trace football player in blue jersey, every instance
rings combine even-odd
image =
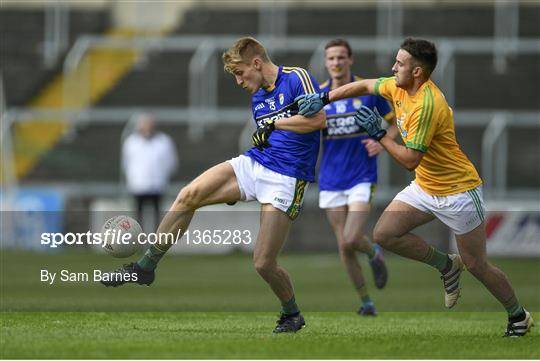
[[[281,315],[274,330],[275,333],[296,332],[305,325],[304,319],[296,303],[292,283],[288,274],[276,261],[288,234],[292,221],[297,217],[303,202],[304,193],[309,183],[314,181],[315,167],[319,149],[320,131],[326,124],[326,116],[322,110],[313,117],[307,118],[298,114],[298,108],[294,101],[297,96],[320,92],[318,84],[304,69],[295,67],[283,67],[273,64],[261,43],[249,36],[238,40],[222,56],[225,70],[234,75],[238,85],[252,94],[252,112],[258,129],[253,135],[254,147],[242,155],[212,167],[182,189],[158,228],[157,233],[170,233],[185,232],[196,210],[206,205],[257,200],[261,205],[261,221],[253,257],[255,269],[269,285],[281,302]],[[172,244],[163,242],[151,246],[141,259],[112,272],[102,284],[115,287],[130,282],[150,285],[154,279],[154,271],[159,261]],[[137,277],[121,277],[129,273]],[[122,276],[114,277],[114,273]]]
[[[364,226],[371,207],[371,202],[377,181],[377,164],[376,155],[382,150],[382,146],[368,135],[355,121],[354,116],[362,104],[372,109],[377,108],[380,113],[391,125],[394,117],[392,109],[386,100],[379,96],[368,95],[333,102],[324,107],[327,117],[327,127],[323,131],[323,148],[319,178],[319,206],[326,210],[327,216],[337,239],[340,255],[349,276],[359,296],[361,304],[358,313],[363,316],[375,316],[376,312],[374,304],[369,295],[357,256],[358,252],[366,254],[373,272],[376,288],[383,288],[386,284],[388,276],[381,248],[373,244],[365,234]],[[359,79],[350,72],[353,59],[350,43],[343,39],[333,39],[325,45],[325,66],[330,76],[329,80],[321,84],[321,91],[328,91]],[[397,136],[397,128],[392,124],[388,130],[391,136]]]

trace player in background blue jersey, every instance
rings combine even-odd
[[[349,276],[360,298],[361,305],[358,314],[365,316],[375,316],[376,312],[374,304],[368,293],[360,264],[357,258],[357,252],[364,253],[368,256],[377,288],[383,288],[387,281],[387,272],[381,248],[373,244],[365,234],[364,226],[371,207],[370,203],[377,183],[377,164],[376,155],[382,150],[382,146],[375,140],[370,138],[363,129],[356,124],[354,116],[361,105],[376,109],[391,125],[394,117],[392,109],[386,100],[379,96],[368,95],[330,103],[324,107],[327,117],[327,128],[323,130],[323,150],[320,168],[319,181],[320,196],[318,205],[326,210],[327,216],[337,239],[340,255]],[[352,51],[349,43],[343,39],[333,39],[325,45],[325,66],[331,78],[320,86],[322,91],[328,91],[359,79],[351,74],[351,67],[353,60]],[[397,128],[392,124],[389,129],[390,136],[397,136]]]
[[[321,111],[312,118],[300,117],[294,99],[301,95],[320,92],[318,84],[304,69],[293,67],[279,67],[272,63],[264,47],[255,39],[247,37],[238,40],[222,56],[225,70],[233,74],[238,85],[252,94],[253,116],[258,128],[253,135],[254,148],[244,154],[210,168],[182,189],[158,228],[157,233],[185,233],[196,210],[206,205],[257,200],[261,205],[261,221],[253,257],[255,269],[268,284],[281,302],[281,315],[274,330],[275,333],[299,331],[305,324],[304,319],[296,303],[292,283],[288,274],[276,261],[293,221],[298,214],[303,202],[304,192],[309,182],[313,182],[320,141],[320,130],[326,126],[325,112]],[[161,242],[151,246],[141,259],[108,274],[109,281],[101,281],[107,286],[119,286],[126,283],[151,284],[154,279],[154,272],[158,262],[173,243]]]

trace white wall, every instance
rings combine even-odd
[[[183,0],[179,1],[128,2],[124,1],[114,3],[113,12],[113,19],[115,26],[123,28],[136,28],[142,30],[156,31],[163,30],[168,30],[177,26],[182,19],[183,13],[195,3],[195,0]]]
[[[136,1],[92,0],[1,0],[1,9],[40,9],[49,6],[59,4],[67,6],[71,8],[86,9],[96,9],[111,8],[113,23],[116,27],[127,28],[134,28],[149,31],[161,31],[171,29],[178,26],[185,11],[195,4],[196,0],[188,0]]]

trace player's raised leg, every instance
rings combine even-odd
[[[429,222],[435,218],[433,215],[422,211],[402,201],[397,200],[393,200],[380,217],[374,229],[374,240],[384,248],[404,257],[419,261],[427,264],[439,270],[444,284],[445,294],[445,306],[449,308],[453,307],[456,303],[460,293],[459,282],[463,266],[459,255],[449,255],[438,250],[428,244],[420,237],[409,232],[415,228]]]
[[[379,244],[384,248],[404,257],[419,261],[423,261],[429,251],[430,246],[420,237],[409,232],[413,229],[427,223],[434,219],[433,215],[423,212],[403,202],[394,199],[387,207],[380,217],[374,229],[374,241]]]
[[[505,274],[498,268],[490,263],[487,258],[486,251],[486,240],[485,225],[483,221],[478,227],[471,231],[462,235],[456,235],[456,240],[460,254],[464,264],[468,271],[484,285],[503,306],[506,310],[508,314],[508,325],[504,336],[522,336],[526,334],[533,325],[533,320],[530,314],[521,306],[509,281]]]
[[[270,286],[273,291],[280,301],[282,306],[281,315],[277,325],[274,330],[275,333],[290,332],[295,332],[301,329],[305,324],[304,319],[296,303],[292,283],[288,274],[277,262],[277,258],[286,239],[292,222],[288,215],[284,212],[275,208],[270,204],[263,204],[261,210],[261,219],[260,228],[254,251],[253,258],[255,269],[259,274]]]
[[[171,233],[176,235],[179,230],[182,235],[187,230],[196,209],[207,205],[238,201],[241,195],[236,176],[231,165],[224,161],[206,171],[181,190],[176,199],[158,227],[157,234]],[[111,272],[109,276],[103,278],[102,283],[107,286],[117,287],[126,283],[134,283],[150,285],[154,279],[154,271],[159,261],[170,247],[174,244],[169,237],[161,237],[162,242],[150,246],[142,258],[136,262],[131,263]],[[127,274],[136,275],[136,276],[126,277]]]

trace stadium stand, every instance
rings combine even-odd
[[[254,34],[258,33],[258,13],[257,9],[211,9],[204,7],[196,7],[189,10],[185,15],[185,22],[172,33],[183,35],[206,34],[206,35],[221,34],[235,34],[239,35]]]
[[[457,55],[456,101],[453,105],[458,109],[540,109],[540,92],[538,83],[526,80],[540,78],[540,60],[538,55],[523,55],[511,57],[507,72],[499,75],[493,68],[491,55]],[[136,69],[120,82],[99,104],[106,106],[121,106],[134,103],[144,106],[181,106],[187,104],[186,84],[187,80],[187,69],[191,53],[158,52],[149,54],[145,60],[145,65]],[[444,6],[435,8],[404,7],[404,34],[418,36],[428,34],[439,37],[489,37],[493,35],[493,8],[488,6]],[[313,9],[298,11],[293,8],[289,12],[288,33],[292,36],[298,35],[345,36],[375,36],[375,8],[368,8],[361,11],[348,9]],[[244,35],[257,33],[257,10],[210,9],[197,7],[185,14],[186,21],[173,33],[180,35],[229,34]],[[245,98],[228,75],[220,71],[219,82],[219,106],[243,106]],[[538,7],[522,7],[520,13],[524,20],[520,22],[520,32],[530,37],[540,37],[540,31],[537,26],[540,16]],[[364,77],[384,75],[375,67],[375,53],[358,54],[355,68]],[[275,63],[307,67],[311,54],[292,52],[287,54],[274,54]],[[523,92],[534,95],[532,99],[516,93],[497,92],[493,94],[483,91],[484,87],[489,89],[506,89],[516,82],[526,87]],[[313,23],[324,23],[325,27],[312,27]],[[484,84],[482,88],[475,85]]]
[[[456,58],[456,69],[458,69],[456,81],[456,102],[455,107],[461,109],[485,109],[536,110],[540,109],[540,83],[533,79],[540,79],[540,55],[526,55],[516,56],[509,59],[507,71],[501,74],[496,72],[493,67],[493,56],[481,55],[461,55]],[[511,91],[518,83],[520,88],[519,92]]]
[[[43,64],[43,51],[45,11],[41,9],[20,9],[2,8],[0,12],[0,32],[3,38],[0,42],[1,64],[6,92],[6,102],[8,106],[21,106],[27,104],[35,94],[60,71],[63,58],[51,69],[47,69]],[[81,34],[101,34],[107,29],[110,23],[109,12],[103,9],[95,10],[85,10],[69,9],[69,37],[68,44],[70,48]]]
[[[456,95],[454,108],[458,110],[529,110],[536,111],[540,109],[540,85],[531,79],[540,79],[539,54],[510,56],[506,72],[500,73],[493,68],[493,58],[489,55],[468,55],[458,54],[456,58]],[[94,105],[100,107],[183,107],[188,105],[188,67],[192,52],[164,50],[148,52],[141,57],[135,67]],[[100,122],[79,128],[75,139],[62,142],[48,153],[26,179],[34,181],[67,179],[78,180],[114,181],[118,178],[118,145],[121,129],[118,125],[106,125]],[[494,36],[494,10],[492,6],[445,4],[435,7],[403,7],[403,35],[470,38]],[[345,8],[316,8],[288,9],[288,23],[287,34],[291,36],[316,35],[328,37],[343,36],[376,36],[376,7],[366,7],[361,10]],[[182,153],[182,170],[177,181],[187,181],[209,166],[200,161],[217,162],[235,154],[237,147],[236,135],[240,132],[239,125],[209,129],[202,140],[197,141],[186,137],[186,125],[166,126]],[[185,14],[185,20],[171,35],[196,35],[229,34],[237,36],[259,33],[258,9],[223,9],[194,7]],[[521,154],[539,154],[536,140],[540,137],[538,130],[513,129],[509,131],[510,143],[523,149],[518,153],[510,153],[508,164],[509,186],[528,187],[540,183],[538,167],[524,167],[523,163],[531,160]],[[230,75],[223,72],[218,60],[218,105],[226,107],[249,107],[249,97],[231,81]],[[519,36],[527,38],[540,38],[540,6],[520,6]],[[484,127],[458,127],[457,131],[460,143],[476,165],[480,167],[481,153],[479,141]],[[354,71],[365,77],[385,76],[375,65],[375,52],[357,54]],[[311,53],[290,52],[272,54],[277,64],[307,67]],[[410,180],[411,175],[395,166],[390,169],[391,185],[399,186]],[[93,167],[92,172],[82,169],[61,170],[63,165],[79,155]],[[97,12],[87,28],[102,29],[107,22],[107,14]],[[6,81],[7,94],[15,100],[17,94],[12,81]],[[516,137],[529,137],[533,142],[515,142]],[[504,91],[513,88],[519,83],[520,92]],[[213,144],[212,150],[205,149],[207,144]],[[105,163],[100,154],[108,155]]]
[[[106,94],[96,105],[107,107],[130,106],[134,104],[141,107],[148,106],[161,106],[165,107],[180,106],[186,106],[188,102],[186,89],[186,85],[188,76],[188,64],[192,53],[172,52],[154,52],[142,57],[143,60],[116,85],[113,90]]]

